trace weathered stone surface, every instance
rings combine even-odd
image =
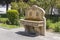
[[[23,21],[21,23],[25,25],[33,26],[36,27],[43,26],[44,21],[33,21],[21,19]]]
[[[24,25],[25,29],[26,32],[29,33],[36,33],[38,35],[43,34],[41,35],[45,35],[46,29],[46,18],[44,17],[45,13],[45,11],[41,8],[35,5],[33,5],[33,6],[27,9],[25,15],[25,19],[21,19],[21,23]]]
[[[33,6],[27,9],[25,13],[25,19],[32,20],[43,20],[44,14],[45,16],[45,11],[41,8],[35,5],[33,5]]]

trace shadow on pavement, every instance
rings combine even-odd
[[[34,37],[39,36],[35,34],[37,33],[28,33],[24,31],[18,31],[20,32],[16,32],[16,34],[26,36],[30,37]]]

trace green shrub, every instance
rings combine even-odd
[[[46,23],[47,27],[47,29],[50,28],[48,29],[53,29],[53,31],[58,32],[60,32],[60,16],[55,15],[53,16],[48,16],[50,15],[46,16],[47,20],[47,25]]]
[[[55,23],[51,23],[49,26],[50,29],[54,29],[55,27]]]
[[[55,23],[55,26],[54,31],[56,32],[60,32],[60,22],[56,22],[58,23]]]
[[[12,24],[18,24],[19,16],[19,14],[17,10],[8,10],[7,12],[7,16],[9,20],[11,23]]]
[[[57,25],[54,29],[55,32],[60,32],[60,27],[58,26]]]
[[[49,29],[50,25],[52,22],[49,18],[46,23],[47,23],[46,26],[47,29]]]

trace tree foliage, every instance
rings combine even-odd
[[[11,7],[12,5],[11,9],[13,9],[18,10],[18,6],[16,2],[11,2]]]
[[[55,7],[60,8],[60,0],[24,0],[26,1],[22,0],[20,0],[15,4],[13,3],[15,6],[13,7],[20,9],[24,9],[28,7],[33,5],[37,5],[42,8],[47,12],[48,12],[51,7],[51,13],[54,6]],[[17,3],[18,7],[16,7],[16,5]]]
[[[56,3],[56,7],[60,9],[60,0],[57,0]]]

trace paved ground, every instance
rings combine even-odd
[[[0,28],[0,40],[60,40],[60,34],[53,33],[47,32],[46,31],[46,36],[40,36],[42,35],[38,36],[31,36],[27,34],[24,32],[24,28],[20,28],[14,29],[9,30]]]

